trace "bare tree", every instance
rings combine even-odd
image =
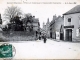
[[[20,16],[22,13],[21,14],[21,9],[15,6],[10,6],[12,7],[7,7],[5,10],[4,16],[6,16],[4,17],[10,20],[16,16],[16,15]]]

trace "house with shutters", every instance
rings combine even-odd
[[[76,38],[80,36],[80,5],[78,5],[74,7],[65,13],[63,14],[64,18],[64,40],[71,41],[76,40]],[[80,39],[79,38],[79,40],[80,40]]]

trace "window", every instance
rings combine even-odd
[[[71,22],[71,18],[68,18],[68,22]]]

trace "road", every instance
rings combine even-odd
[[[11,44],[15,47],[16,51],[16,53],[14,57],[12,58],[15,59],[79,59],[80,57],[80,43],[69,42],[57,41],[56,41],[49,39],[48,38],[46,43],[43,42],[43,40],[32,41],[28,41],[24,42],[26,41],[20,42],[21,41],[17,42],[10,42],[10,44]]]

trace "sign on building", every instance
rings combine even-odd
[[[77,29],[76,31],[76,35],[78,38],[79,34],[79,29]]]

